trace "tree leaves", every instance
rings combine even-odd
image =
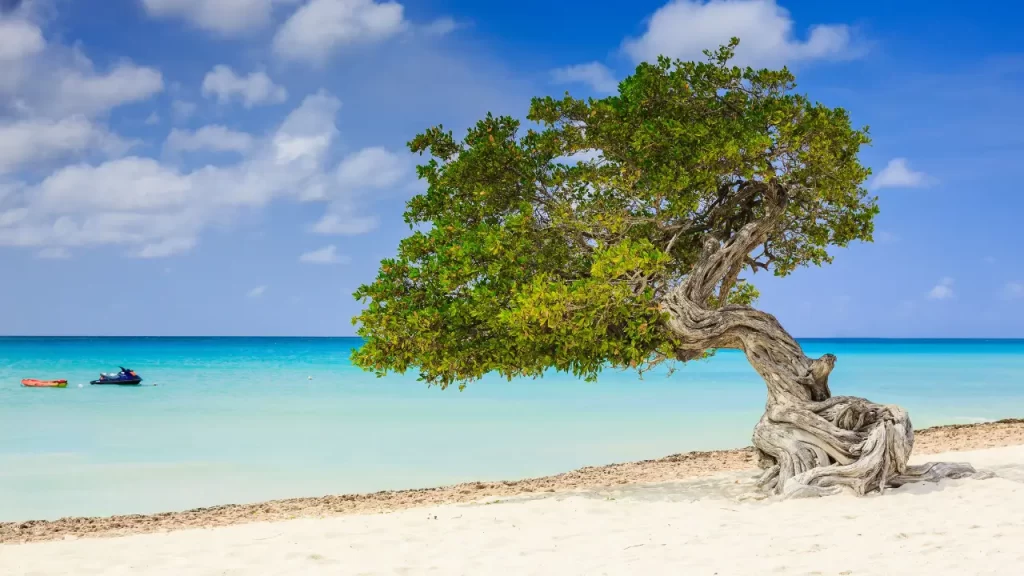
[[[678,344],[665,328],[660,299],[686,276],[709,239],[724,243],[745,224],[765,215],[764,189],[781,190],[788,198],[786,213],[746,265],[785,276],[798,266],[831,262],[829,247],[870,239],[877,206],[861,186],[870,172],[856,159],[861,145],[868,143],[867,131],[852,129],[847,111],[816,104],[796,92],[790,72],[730,67],[736,41],[709,54],[706,62],[659,61],[639,65],[614,96],[598,100],[535,98],[528,117],[542,128],[521,134],[519,120],[487,115],[459,141],[440,126],[426,130],[408,143],[412,151],[429,156],[417,170],[429,188],[409,201],[404,220],[416,230],[400,243],[396,258],[383,261],[377,278],[354,293],[368,306],[355,320],[366,343],[352,355],[356,364],[379,374],[416,369],[429,384],[461,384],[495,371],[507,377],[541,375],[550,368],[593,379],[607,365],[643,369],[673,356]],[[756,288],[732,275],[708,306],[750,305],[757,296]],[[575,162],[573,154],[598,151],[596,159]]]

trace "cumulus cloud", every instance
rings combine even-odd
[[[106,71],[97,70],[91,60],[79,49],[56,44],[47,44],[39,26],[16,16],[0,20],[0,113],[7,111],[8,115],[56,118],[78,114],[96,116],[122,105],[143,101],[162,91],[164,87],[162,75],[158,70],[124,61],[118,62]]]
[[[878,190],[886,188],[918,188],[930,185],[933,181],[924,172],[911,170],[905,158],[893,158],[883,170],[873,177],[869,183],[869,189]]]
[[[395,186],[407,172],[407,164],[397,155],[392,153],[381,147],[369,147],[361,150],[345,158],[339,165],[336,171],[337,183],[342,189],[353,192],[376,189],[382,189]]]
[[[945,277],[929,291],[927,295],[929,299],[938,300],[944,300],[952,298],[954,295],[953,289],[954,279],[950,277]]]
[[[849,58],[858,54],[852,43],[852,31],[845,25],[815,25],[810,27],[805,40],[798,39],[794,31],[795,25],[788,11],[773,0],[673,0],[656,11],[648,20],[646,30],[641,37],[627,39],[623,44],[623,50],[635,61],[653,61],[660,55],[686,60],[703,59],[702,51],[725,44],[733,37],[740,37],[741,43],[736,55],[735,63],[742,66],[775,67],[800,61]]]
[[[216,65],[205,77],[202,84],[202,94],[207,97],[215,97],[221,103],[226,103],[235,98],[239,99],[245,108],[250,108],[256,105],[281,103],[287,99],[287,91],[283,86],[275,85],[265,72],[253,72],[245,76],[236,75],[230,67],[223,65]]]
[[[590,63],[575,65],[557,69],[552,72],[553,81],[560,84],[583,84],[588,86],[596,92],[611,93],[617,91],[618,83],[611,71],[607,66],[598,62],[590,62]]]
[[[234,35],[262,28],[269,24],[275,6],[280,5],[294,4],[301,0],[141,0],[149,16],[157,18],[174,18],[183,20],[198,28],[224,35]]]
[[[69,71],[60,77],[59,91],[62,97],[62,105],[70,112],[101,113],[121,105],[145,100],[164,89],[161,74],[154,69],[127,64],[120,64],[108,73],[95,75],[91,70]]]
[[[299,258],[299,262],[314,264],[335,264],[346,263],[350,261],[349,257],[337,254],[337,249],[335,245],[329,245],[319,249],[304,253]]]
[[[0,175],[51,161],[62,160],[92,152],[98,152],[108,155],[115,155],[127,150],[130,145],[123,140],[84,116],[78,115],[59,120],[39,119],[29,119],[4,123],[0,121]]]
[[[377,193],[400,186],[402,180],[407,179],[411,168],[408,159],[379,147],[370,147],[359,151],[344,158],[332,175],[332,186],[343,193],[346,202],[329,202],[327,213],[311,227],[311,231],[316,234],[349,236],[364,234],[378,227],[378,218],[371,216],[360,216],[354,212],[352,200],[357,200],[369,193]],[[322,199],[312,195],[310,199]]]
[[[252,298],[257,298],[263,295],[267,291],[267,286],[261,285],[251,289],[247,293],[247,297]]]
[[[280,28],[273,39],[273,51],[282,59],[322,63],[335,51],[346,46],[371,43],[384,40],[397,34],[407,27],[403,5],[393,1],[379,2],[372,0],[311,0],[296,11]]]
[[[221,149],[243,153],[239,162],[222,166],[207,165],[189,172],[151,158],[128,156],[96,164],[80,163],[62,168],[36,184],[21,183],[5,184],[0,212],[0,246],[19,246],[39,249],[81,246],[123,246],[129,255],[146,258],[164,257],[190,250],[197,244],[202,231],[213,223],[228,220],[243,207],[261,207],[278,198],[325,203],[327,216],[319,232],[327,234],[363,233],[372,228],[376,221],[359,213],[367,192],[399,187],[411,177],[411,159],[377,148],[362,149],[343,158],[338,164],[330,164],[331,150],[339,134],[334,122],[341,102],[323,91],[306,97],[268,136],[259,139],[221,127],[172,132],[168,146],[179,149]]]
[[[37,54],[45,48],[45,42],[41,30],[36,26],[28,21],[15,19],[6,20],[0,20],[0,61],[10,61],[19,60]]]
[[[207,125],[195,131],[173,129],[165,141],[165,149],[171,152],[190,152],[201,151],[246,153],[253,147],[255,140],[249,133],[234,131],[222,125]]]
[[[54,214],[72,214],[79,212],[96,211],[102,213],[122,211],[139,212],[157,211],[182,205],[186,202],[186,193],[192,188],[188,176],[182,175],[152,159],[132,156],[105,162],[97,166],[78,164],[63,168],[46,178],[34,188],[31,195],[36,207]]]

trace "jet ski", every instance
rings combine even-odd
[[[113,374],[101,373],[99,379],[91,381],[90,384],[95,385],[138,385],[143,380],[133,370],[122,367],[119,367],[120,371]]]

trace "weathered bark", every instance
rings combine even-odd
[[[898,406],[876,404],[862,398],[831,395],[827,380],[837,358],[829,353],[817,359],[807,358],[799,345],[772,315],[745,306],[727,305],[713,310],[707,304],[716,287],[735,279],[734,269],[763,241],[786,207],[781,192],[766,185],[764,198],[769,205],[763,217],[742,227],[724,244],[714,238],[706,241],[703,255],[686,279],[666,296],[663,304],[671,316],[668,326],[680,342],[677,356],[682,359],[695,358],[708,349],[740,349],[767,384],[766,411],[754,430],[753,442],[759,453],[759,463],[764,471],[758,485],[768,493],[792,497],[815,496],[837,493],[845,486],[860,494],[917,481],[974,475],[975,471],[969,464],[929,464],[914,467],[907,464],[913,445],[913,429],[907,413]]]

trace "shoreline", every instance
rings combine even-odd
[[[611,488],[628,484],[648,484],[705,477],[723,473],[757,469],[753,447],[727,450],[676,454],[659,459],[586,467],[557,475],[512,481],[470,482],[449,486],[369,493],[294,498],[247,504],[231,504],[173,512],[95,517],[76,517],[47,520],[0,522],[0,545],[66,539],[115,537],[129,535],[309,518],[318,518],[358,514],[380,514],[421,507],[471,503],[490,498],[507,498],[532,494],[565,493],[589,489]],[[988,423],[944,425],[915,431],[914,455],[1024,445],[1024,419],[1005,419]]]

